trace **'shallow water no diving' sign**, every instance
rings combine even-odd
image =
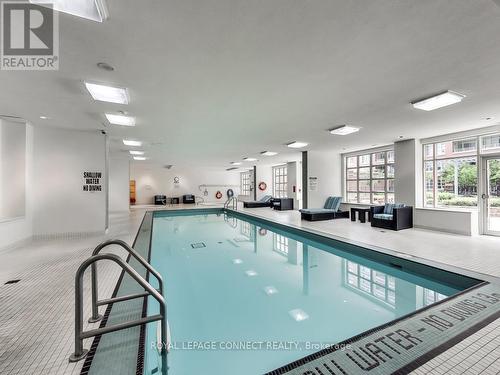
[[[83,174],[84,183],[83,184],[83,191],[88,192],[98,192],[102,191],[101,178],[102,180],[102,172],[92,172],[84,171]]]

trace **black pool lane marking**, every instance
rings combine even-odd
[[[205,248],[206,247],[205,243],[201,242],[197,242],[199,243],[192,243],[191,246],[193,249]]]
[[[487,283],[482,283],[456,295],[347,340],[267,373],[267,375],[296,374],[304,375],[357,374],[361,372],[377,374],[407,374],[443,352],[500,317],[500,287]]]

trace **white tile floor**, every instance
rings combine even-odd
[[[129,213],[112,215],[109,234],[83,239],[37,241],[21,247],[0,252],[0,374],[78,374],[83,363],[69,364],[67,360],[73,349],[74,285],[74,274],[79,264],[90,255],[92,248],[101,241],[108,238],[121,238],[131,243],[140,224],[144,209],[138,208]],[[301,222],[297,211],[280,212],[269,209],[250,209],[248,213],[291,225],[380,247],[417,257],[458,267],[483,274],[490,281],[496,282],[500,274],[500,238],[486,237],[470,237],[413,229],[398,232],[382,231],[372,228],[368,224],[354,223],[346,219],[312,223]],[[460,374],[500,374],[500,321],[497,320],[416,370],[414,374]],[[110,296],[120,270],[112,263],[99,273],[107,276],[100,279],[100,296]],[[90,307],[87,299],[83,316],[90,316]],[[18,284],[4,285],[10,279],[22,279]],[[85,292],[88,297],[89,285],[87,281]],[[92,340],[86,340],[85,347],[89,347]]]

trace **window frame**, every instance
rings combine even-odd
[[[285,164],[281,165],[275,166],[272,167],[272,182],[273,190],[272,188],[274,198],[287,198],[288,191],[288,186],[287,165]]]
[[[376,194],[384,194],[384,204],[388,202],[388,195],[395,195],[395,189],[388,191],[389,181],[395,181],[395,176],[388,177],[389,166],[393,168],[393,174],[395,174],[395,151],[393,146],[387,146],[382,148],[362,150],[358,152],[343,155],[343,167],[344,173],[343,180],[344,184],[343,188],[344,200],[346,204],[367,205],[382,205],[373,199]],[[384,162],[379,164],[374,164],[374,155],[384,152]],[[384,180],[384,187],[383,191],[374,191],[374,182]],[[383,167],[383,177],[374,177],[374,168]],[[365,191],[360,190],[360,181],[368,181],[369,185],[369,189]],[[369,168],[369,173],[367,178],[360,178],[360,169]],[[361,194],[369,194],[370,198],[368,203],[364,202],[360,202],[360,198]],[[348,162],[348,158],[356,157],[356,167],[349,167]],[[348,170],[355,170],[356,178],[348,178]],[[355,182],[357,191],[349,190],[349,182]],[[356,202],[349,201],[349,194],[356,194]],[[388,152],[392,152],[394,156],[392,161],[389,163]],[[360,165],[361,159],[369,159],[368,164]]]
[[[243,196],[250,196],[251,192],[251,172],[249,171],[243,171],[245,172],[240,172],[240,194]]]
[[[491,133],[489,134],[473,135],[467,136],[444,138],[440,137],[440,139],[434,141],[421,143],[422,149],[422,162],[421,166],[422,176],[422,207],[429,209],[447,209],[469,211],[478,211],[480,206],[479,193],[481,185],[481,176],[480,165],[482,156],[489,153],[481,151],[483,137],[498,135],[498,133]],[[438,182],[437,162],[461,159],[467,158],[475,158],[476,162],[477,196],[477,202],[476,206],[467,207],[461,206],[439,206],[436,199],[439,193]],[[433,183],[432,194],[432,205],[427,205],[426,167],[426,163],[432,163],[432,179]],[[474,139],[476,144],[476,149],[474,154],[472,154],[473,150],[454,151],[455,142],[463,142]],[[449,141],[452,146],[450,152],[456,156],[444,157],[438,157],[437,152],[437,144],[447,144]],[[426,146],[432,146],[432,157],[426,159],[425,150]],[[471,153],[470,156],[466,154]]]

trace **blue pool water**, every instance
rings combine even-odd
[[[164,277],[171,347],[168,357],[169,375],[187,374],[260,374],[270,371],[321,349],[326,345],[336,343],[407,314],[463,290],[466,286],[451,285],[424,277],[358,256],[338,242],[334,247],[260,224],[255,224],[222,214],[159,214],[154,219],[151,255],[151,263]],[[157,340],[156,323],[148,324],[145,345],[145,375],[162,373],[158,352],[154,347]],[[150,298],[148,305],[148,314],[158,313],[158,304]]]

